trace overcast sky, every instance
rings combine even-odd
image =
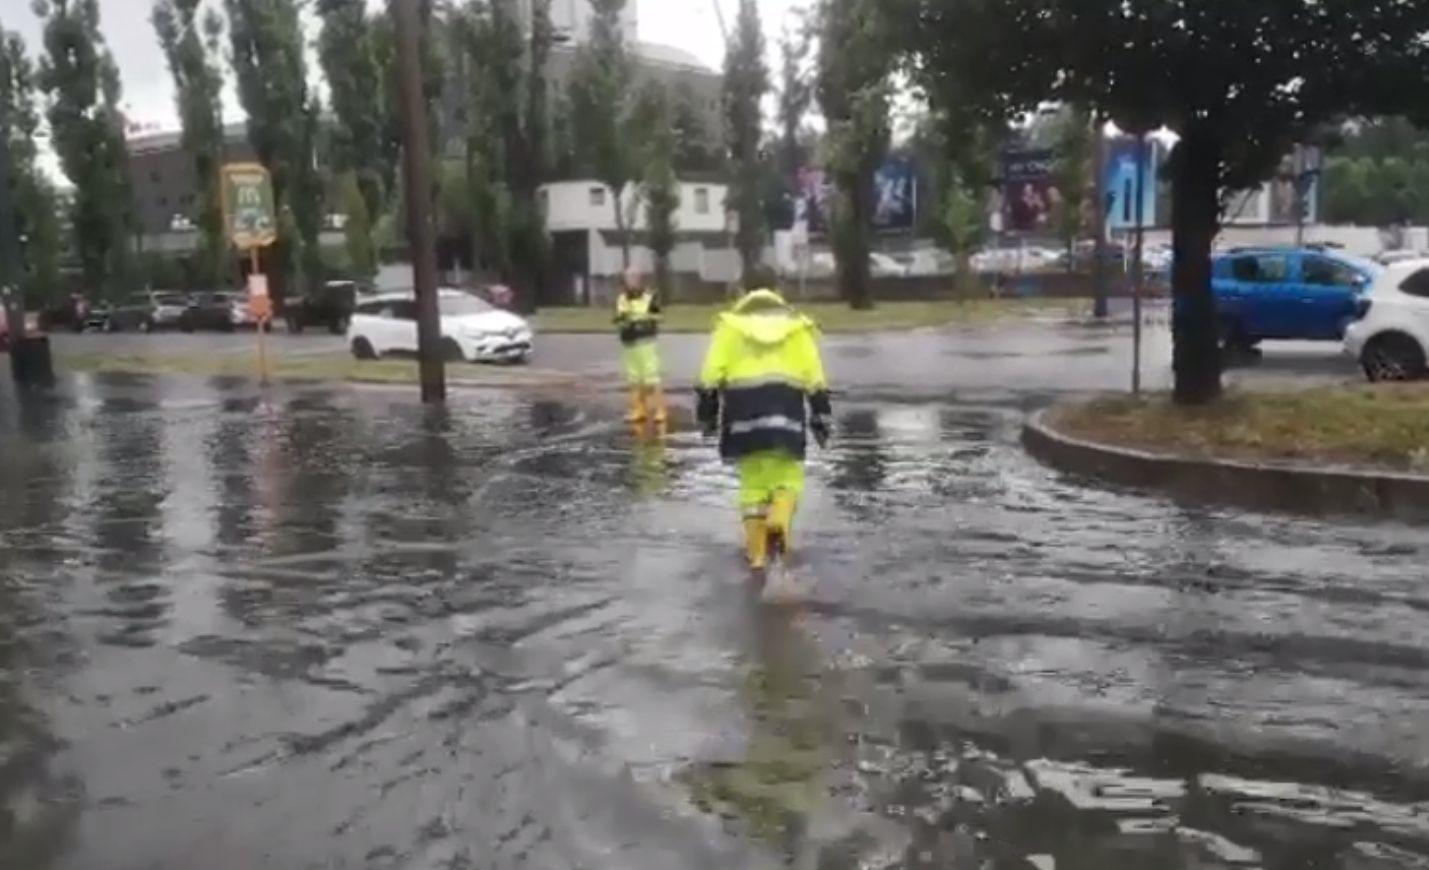
[[[123,106],[132,123],[163,129],[177,128],[171,79],[148,18],[152,0],[99,0],[103,33],[120,67],[124,89]],[[722,64],[724,45],[714,3],[719,2],[728,24],[732,26],[738,0],[634,0],[638,5],[641,40],[684,48],[717,70]],[[758,0],[769,43],[771,68],[775,61],[776,41],[796,9],[807,7],[809,0]],[[0,13],[0,23],[8,29],[18,29],[29,45],[33,56],[40,50],[40,24],[24,0],[4,0],[5,11]],[[231,86],[225,102],[229,121],[241,118]],[[206,0],[209,5],[220,6],[221,0]]]

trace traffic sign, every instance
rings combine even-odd
[[[277,239],[276,207],[271,178],[266,168],[258,164],[229,164],[222,168],[222,201],[228,234],[233,244],[240,249],[250,249],[272,245]]]

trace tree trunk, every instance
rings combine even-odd
[[[630,240],[626,224],[626,217],[621,198],[622,189],[611,186],[614,192],[613,201],[614,214],[622,257],[622,274],[631,268]]]
[[[1211,287],[1211,253],[1219,222],[1220,147],[1213,137],[1193,127],[1180,142],[1173,157],[1173,247],[1174,343],[1175,401],[1184,405],[1206,404],[1215,400],[1221,393],[1221,359],[1217,321]]]
[[[845,198],[848,205],[847,214],[840,218],[846,223],[838,231],[843,237],[842,250],[836,251],[838,271],[843,292],[851,308],[858,310],[870,310],[874,307],[870,284],[870,248],[868,230],[871,214],[872,180],[861,173],[845,179]]]

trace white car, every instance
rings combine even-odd
[[[1360,362],[1371,381],[1408,380],[1424,377],[1429,356],[1429,259],[1396,262],[1382,271],[1359,303],[1358,318],[1346,329],[1345,352]]]
[[[870,276],[874,278],[899,278],[906,277],[906,268],[893,257],[879,252],[870,252],[869,259]]]
[[[496,308],[475,296],[459,290],[441,288],[438,299],[443,348],[449,361],[520,363],[527,361],[532,351],[533,331],[527,322],[514,314]],[[417,303],[411,291],[362,297],[355,308],[347,333],[350,349],[357,359],[370,360],[393,354],[415,354],[418,348],[417,327]]]
[[[930,248],[920,248],[906,253],[892,255],[903,268],[906,277],[933,277],[953,274],[956,270],[956,260],[952,254],[942,249]]]

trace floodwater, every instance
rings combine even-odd
[[[814,457],[793,572],[802,603],[763,604],[740,564],[731,479],[708,444],[685,432],[640,444],[604,411],[513,393],[468,393],[436,413],[395,392],[282,387],[263,397],[244,382],[80,378],[56,397],[0,400],[0,867],[33,869],[428,868],[631,870],[686,868],[1412,868],[1429,868],[1429,538],[1409,526],[1247,514],[1089,487],[1035,465],[1017,446],[1018,424],[1034,399],[1013,395],[979,404],[845,400],[834,450]]]

